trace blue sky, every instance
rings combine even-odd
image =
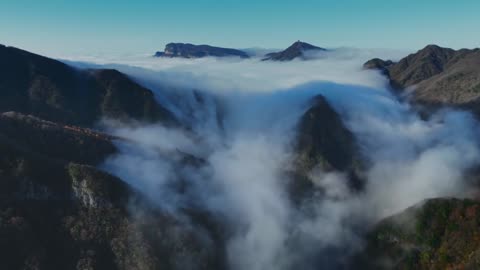
[[[94,0],[73,1],[67,0],[0,0],[0,43],[23,48],[45,54],[102,52],[137,53],[141,52],[150,53],[163,48],[170,41],[179,42],[204,43],[215,45],[240,48],[257,47],[282,48],[299,39],[324,47],[351,46],[365,48],[384,48],[417,49],[431,43],[457,48],[480,46],[479,28],[480,24],[480,0],[461,0],[453,1],[435,0],[303,0],[292,1],[226,0],[176,0],[164,1],[142,0]]]

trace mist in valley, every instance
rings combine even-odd
[[[374,55],[395,59],[405,54],[389,51],[344,48],[312,55],[313,60],[305,61],[295,60],[289,63],[263,62],[259,59],[207,58],[191,60],[154,58],[145,56],[121,58],[70,58],[67,62],[79,67],[117,68],[153,91],[159,102],[174,113],[180,124],[174,125],[136,123],[124,124],[107,119],[100,122],[96,127],[124,139],[116,141],[121,152],[108,158],[100,167],[119,177],[146,195],[154,206],[173,215],[205,237],[206,247],[213,242],[205,231],[213,228],[197,223],[191,212],[200,213],[216,224],[225,245],[225,262],[230,269],[316,269],[323,267],[340,268],[348,263],[349,258],[364,248],[363,236],[376,222],[428,198],[471,196],[471,186],[465,177],[468,170],[479,164],[478,126],[473,116],[466,112],[448,109],[437,111],[425,119],[407,102],[409,97],[398,97],[389,89],[388,82],[379,72],[362,69],[362,64]],[[352,188],[349,175],[346,171],[325,170],[317,166],[307,173],[316,190],[306,198],[292,199],[290,185],[295,178],[296,141],[301,118],[312,105],[312,98],[322,95],[341,118],[346,128],[351,131],[362,160],[361,174],[362,188]],[[135,204],[130,211],[137,211]]]

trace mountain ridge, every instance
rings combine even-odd
[[[155,121],[160,120],[168,122],[175,122],[173,114],[156,102],[152,91],[139,85],[123,74],[115,70],[95,69],[86,70],[73,68],[59,61],[28,52],[17,48],[4,46],[0,48],[0,58],[4,60],[0,61],[0,93],[2,97],[0,101],[0,112],[13,111],[34,115],[44,119],[69,124],[87,126],[91,125],[104,117],[115,118],[121,120]]]
[[[424,48],[403,58],[396,63],[379,59],[373,59],[368,61],[364,64],[364,68],[369,69],[375,69],[379,70],[390,80],[390,84],[395,91],[404,92],[406,88],[411,90],[409,95],[414,103],[418,103],[435,106],[448,105],[468,109],[474,112],[475,114],[480,115],[480,49],[465,49],[455,50],[434,45],[429,45]]]
[[[184,58],[201,58],[209,56],[214,57],[232,57],[249,58],[250,56],[245,52],[241,50],[236,49],[219,47],[208,45],[196,45],[188,43],[168,43],[165,47],[164,52],[156,52],[153,57]]]

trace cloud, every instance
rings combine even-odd
[[[392,59],[397,59],[404,55],[404,51],[384,50],[371,50],[347,48],[340,48],[332,51],[317,53],[312,56],[322,61],[308,61],[296,60],[286,63],[280,63],[272,61],[261,61],[262,57],[250,59],[230,58],[216,58],[210,57],[195,59],[169,58],[155,58],[148,55],[137,55],[117,57],[112,56],[106,57],[90,57],[86,56],[76,57],[66,57],[70,63],[83,67],[90,66],[93,60],[96,66],[113,67],[149,82],[175,86],[201,89],[223,93],[227,91],[255,92],[262,91],[275,91],[279,89],[292,87],[314,81],[326,81],[345,84],[353,84],[374,87],[382,87],[386,86],[386,81],[378,72],[362,70],[362,63],[374,57],[382,57]]]
[[[362,234],[373,223],[386,216],[393,214],[426,198],[441,196],[466,196],[469,186],[464,177],[467,170],[479,164],[478,124],[467,112],[444,110],[425,120],[421,119],[410,106],[397,100],[387,89],[387,82],[378,72],[362,70],[361,64],[379,52],[346,48],[313,56],[314,61],[262,62],[258,59],[239,60],[210,58],[191,60],[143,57],[102,60],[98,61],[101,66],[118,68],[154,91],[159,101],[175,112],[192,129],[187,131],[167,128],[160,124],[132,127],[107,126],[107,131],[130,140],[119,143],[120,153],[107,160],[103,167],[144,192],[160,207],[179,216],[184,208],[199,208],[212,214],[228,231],[226,252],[230,269],[315,269],[341,265],[349,255],[362,247]],[[294,155],[293,148],[297,123],[307,108],[308,101],[317,94],[323,95],[341,116],[345,124],[354,134],[366,163],[366,183],[363,192],[352,192],[348,187],[348,177],[342,172],[324,172],[316,168],[311,173],[313,184],[324,191],[298,206],[289,200],[288,192],[289,176],[284,171],[292,167]],[[201,162],[186,163],[184,152],[196,156]],[[82,62],[82,66],[98,66]]]

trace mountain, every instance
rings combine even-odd
[[[170,113],[155,102],[151,91],[139,85],[125,75],[115,70],[77,70],[60,62],[13,48],[3,47],[0,51],[12,66],[10,70],[2,61],[1,87],[0,136],[0,232],[0,260],[6,269],[146,269],[226,269],[226,243],[230,233],[222,227],[225,221],[214,219],[210,214],[198,209],[183,209],[174,214],[155,207],[144,195],[121,179],[97,168],[109,157],[118,153],[117,142],[124,140],[89,128],[95,121],[104,116],[120,119],[162,121],[171,120]],[[301,200],[312,190],[312,182],[307,173],[317,165],[326,171],[339,170],[350,172],[355,170],[357,152],[353,135],[344,125],[340,117],[322,95],[311,99],[309,107],[299,121],[296,146],[295,181],[292,185],[292,194]],[[177,152],[172,154],[172,160],[178,160],[179,166],[209,166],[208,161],[190,154]],[[194,98],[200,103],[211,104],[198,93]]]
[[[103,117],[125,120],[132,119],[142,121],[159,121],[174,122],[174,117],[169,111],[157,103],[151,91],[141,86],[125,75],[115,70],[100,69],[84,70],[78,70],[61,62],[11,47],[0,46],[0,98],[0,112],[14,111],[39,117],[43,119],[68,124],[87,126],[91,125]]]
[[[431,199],[409,208],[398,214],[380,221],[369,235],[366,249],[360,257],[361,263],[356,263],[356,268],[363,264],[363,269],[472,269],[477,269],[480,261],[480,244],[477,240],[480,236],[478,228],[480,213],[480,202],[467,199],[463,200],[446,198],[442,199]]]
[[[13,48],[2,46],[0,50],[0,164],[0,261],[3,269],[113,269],[122,270],[139,269],[191,269],[193,264],[197,269],[224,269],[221,253],[223,249],[222,243],[205,243],[204,234],[199,235],[196,230],[200,227],[203,233],[213,233],[210,224],[207,230],[208,215],[190,210],[183,215],[195,224],[195,229],[173,215],[156,208],[142,194],[122,180],[97,168],[106,158],[117,153],[116,141],[124,140],[88,128],[103,116],[119,120],[160,121],[165,124],[175,121],[172,114],[156,102],[151,91],[141,86],[125,75],[115,70],[77,70],[58,61]],[[195,162],[194,157],[180,153],[176,153],[186,162]]]
[[[472,110],[476,113],[480,113],[480,49],[475,49],[471,50],[467,49],[455,50],[434,45],[429,45],[421,50],[402,59],[396,63],[375,59],[369,61],[363,66],[368,69],[379,69],[388,77],[393,88],[401,91],[407,88],[412,88],[411,96],[414,102],[431,105],[450,105],[468,108]]]
[[[249,56],[246,52],[236,49],[216,47],[207,45],[195,45],[187,43],[168,43],[163,52],[156,52],[154,56],[157,57],[168,57],[172,58],[176,57],[187,58],[200,58],[209,56],[216,57],[232,57],[249,58]]]
[[[192,228],[177,218],[156,208],[140,193],[120,179],[96,168],[106,157],[117,152],[113,141],[121,139],[85,128],[63,125],[14,112],[0,113],[0,192],[0,259],[3,269],[116,269],[121,270],[139,269],[191,269],[189,263],[195,265],[196,269],[222,269],[219,253],[222,246],[219,242],[213,246],[206,245],[203,238]],[[198,228],[204,226],[206,215],[197,214],[191,218]],[[132,208],[136,209],[132,216]]]
[[[346,172],[350,179],[350,187],[356,189],[361,188],[362,182],[360,178],[361,172],[361,161],[359,151],[352,133],[345,126],[341,118],[322,95],[317,95],[310,101],[309,108],[302,116],[297,126],[297,133],[295,145],[295,151],[296,155],[295,162],[294,182],[290,188],[295,200],[307,195],[313,191],[313,183],[308,174],[316,167],[326,172],[337,171]]]
[[[266,54],[264,59],[262,60],[265,61],[269,60],[276,61],[290,61],[294,59],[299,58],[305,60],[308,58],[305,56],[305,52],[326,51],[326,49],[318,47],[315,46],[304,42],[298,41],[297,41],[290,46],[286,49],[282,51]]]
[[[108,270],[193,269],[229,269],[228,254],[232,237],[237,237],[230,222],[248,231],[248,224],[201,208],[203,196],[195,196],[195,202],[180,204],[178,209],[165,209],[150,201],[149,197],[121,179],[101,169],[106,159],[121,154],[119,145],[134,142],[91,129],[95,122],[104,117],[127,121],[132,120],[174,125],[179,121],[187,127],[185,131],[200,145],[203,139],[187,126],[207,121],[213,110],[219,129],[229,128],[223,124],[223,114],[229,113],[218,98],[194,90],[186,103],[181,109],[191,120],[180,120],[155,100],[153,92],[137,83],[126,75],[112,69],[76,69],[57,61],[14,48],[0,46],[0,125],[0,263],[3,269],[104,269]],[[476,268],[480,262],[479,225],[480,203],[475,200],[444,199],[429,200],[376,223],[366,237],[366,248],[353,259],[354,267],[340,269],[443,269]],[[327,190],[315,181],[310,173],[317,168],[326,173],[340,171],[348,182],[347,188],[363,196],[364,188],[364,164],[356,138],[324,96],[318,95],[310,99],[297,123],[295,137],[292,143],[293,157],[281,172],[291,177],[287,191],[292,200],[292,206],[309,215],[320,205]],[[414,95],[433,92],[422,86],[428,82],[437,89],[448,82],[448,87],[459,87],[468,82],[476,83],[477,50],[454,50],[431,46],[396,63],[375,58],[365,64],[365,68],[381,70],[399,91],[415,85]],[[189,195],[191,191],[189,185],[208,186],[208,183],[192,181],[208,181],[212,169],[207,151],[199,151],[198,156],[175,149],[166,151],[146,144],[140,147],[148,147],[148,157],[154,160],[159,156],[166,156],[173,169],[165,173],[172,179],[172,192]],[[284,243],[292,250],[297,248],[317,249],[315,245],[304,245],[305,235],[295,232],[296,218],[289,229],[294,230]],[[337,253],[346,253],[341,245],[320,255],[315,249],[304,258],[316,257],[311,263],[316,265],[318,257],[338,258]],[[304,57],[303,51],[314,50],[302,43],[283,56]],[[162,133],[152,139],[162,140]],[[447,81],[449,74],[456,75]]]
[[[335,170],[342,171],[348,170],[351,166],[356,155],[355,141],[352,133],[344,125],[340,117],[323,96],[317,95],[311,101],[309,109],[303,114],[298,125],[298,129],[296,151],[299,155],[297,160],[306,171],[310,170],[315,166],[320,165],[324,170],[329,171]]]
[[[0,260],[4,269],[129,269],[172,269],[186,260],[200,269],[218,269],[214,250],[205,246],[197,234],[174,217],[151,207],[144,197],[119,179],[94,167],[64,160],[68,156],[57,156],[51,158],[49,154],[44,152],[42,147],[34,148],[17,142],[16,137],[0,135],[0,229]],[[59,142],[45,140],[42,144],[51,149],[62,147],[81,149],[82,141],[75,139],[81,134],[64,135],[70,143],[64,145]],[[132,207],[136,208],[135,215],[130,214]],[[195,221],[200,227],[202,222]]]

